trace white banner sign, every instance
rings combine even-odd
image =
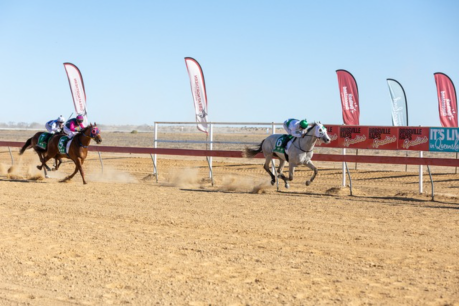
[[[406,97],[405,92],[401,84],[397,81],[393,79],[387,79],[387,81],[389,88],[390,95],[392,103],[392,120],[393,126],[408,126],[408,116],[407,101]]]
[[[82,76],[79,70],[74,64],[68,63],[63,63],[67,74],[72,95],[75,109],[77,115],[83,115],[84,119],[84,125],[86,126],[88,125],[87,112],[86,101],[86,97],[83,80]]]
[[[208,107],[207,98],[203,73],[201,68],[198,62],[194,59],[190,57],[186,57],[185,60],[190,80],[191,89],[194,102],[197,127],[199,130],[207,133],[208,131],[207,123],[208,111]]]

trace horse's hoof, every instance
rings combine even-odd
[[[42,170],[42,167],[40,166],[36,166],[38,170]]]
[[[306,186],[309,186],[311,183],[311,181],[306,181]]]
[[[45,178],[49,178],[49,176],[47,175],[45,175]]]
[[[274,180],[272,180],[271,183],[272,187],[274,185],[276,181]]]
[[[285,189],[286,187],[288,189],[290,187],[289,184],[286,183],[285,185]]]

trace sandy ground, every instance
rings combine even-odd
[[[351,166],[353,197],[348,188],[341,188],[341,164],[319,164],[320,172],[313,184],[307,188],[304,183],[311,173],[307,168],[299,168],[290,189],[270,185],[268,176],[261,168],[261,160],[214,160],[214,187],[209,181],[206,160],[159,156],[158,183],[152,175],[153,167],[151,157],[116,154],[103,154],[103,170],[96,153],[91,153],[85,164],[89,184],[83,185],[79,173],[70,183],[59,183],[61,179],[72,172],[74,166],[67,161],[47,179],[34,168],[39,158],[29,150],[20,158],[13,148],[14,166],[6,147],[0,149],[0,305],[325,305],[459,305],[459,174],[434,168],[435,201],[431,200],[429,175],[424,176],[424,194],[419,194],[417,167],[399,171],[388,171],[389,167]]]

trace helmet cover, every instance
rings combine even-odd
[[[304,129],[306,129],[308,126],[308,122],[304,119],[300,121],[300,127]]]

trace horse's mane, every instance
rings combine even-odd
[[[88,129],[93,127],[92,123],[91,125],[90,123],[89,125],[82,129],[80,132],[82,134],[88,130]]]
[[[85,127],[75,135],[75,137],[83,135],[88,129],[93,127],[92,123],[91,125],[90,123],[89,125]]]
[[[311,126],[307,128],[307,130],[305,134],[307,134],[311,131],[312,131],[314,127],[319,123],[315,122],[311,125]]]

